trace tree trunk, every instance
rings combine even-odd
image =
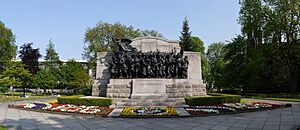
[[[217,90],[218,91],[216,92],[221,93],[221,89],[218,85]]]
[[[23,87],[23,96],[25,97],[26,92],[25,91],[25,87]]]

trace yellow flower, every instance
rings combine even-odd
[[[54,104],[58,102],[57,100],[52,100],[45,103],[53,103]]]

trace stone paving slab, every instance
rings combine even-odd
[[[107,116],[111,117],[115,117],[120,115],[123,109],[124,108],[116,108]]]
[[[92,117],[64,115],[44,113],[7,108],[8,103],[2,103],[0,106],[0,124],[5,125],[10,130],[36,129],[47,130],[59,129],[72,130],[86,130],[90,129],[109,130],[120,130],[124,129],[137,130],[161,130],[159,129],[165,130],[169,129],[180,130],[184,129],[189,130],[214,130],[212,129],[220,130],[224,129],[233,130],[246,130],[270,129],[274,130],[279,129],[285,130],[289,129],[296,128],[296,125],[300,125],[300,106],[294,103],[292,108],[285,108],[263,111],[247,113],[234,114],[230,115],[208,116],[200,117],[178,118],[114,118]],[[118,110],[119,113],[123,110]]]
[[[175,108],[175,109],[179,116],[190,116],[190,115],[186,110],[185,112],[184,108]]]

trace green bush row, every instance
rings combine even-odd
[[[77,105],[94,106],[105,106],[107,107],[111,105],[112,103],[112,99],[108,98],[87,98],[71,97],[61,97],[57,98],[59,104],[70,104]]]
[[[185,101],[187,105],[193,106],[210,105],[214,105],[226,103],[236,103],[240,102],[241,98],[241,96],[239,95],[220,94],[217,94],[213,93],[208,95],[211,95],[209,96],[203,96],[193,97],[189,97],[185,98]]]

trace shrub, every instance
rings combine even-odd
[[[72,96],[74,97],[61,97],[57,98],[59,104],[70,104],[77,105],[94,106],[104,106],[109,107],[112,103],[112,99],[108,98],[82,98],[76,97]]]
[[[214,105],[226,103],[235,103],[240,102],[241,98],[241,96],[239,95],[220,94],[217,94],[213,93],[208,95],[212,95],[210,96],[205,96],[193,97],[189,97],[185,98],[186,105],[187,104],[191,106],[209,105]]]
[[[223,89],[222,92],[224,94],[229,94],[240,95],[244,93],[240,90],[234,90],[228,89],[230,90],[226,89]]]
[[[8,91],[8,88],[3,86],[0,86],[0,92],[4,93]]]

